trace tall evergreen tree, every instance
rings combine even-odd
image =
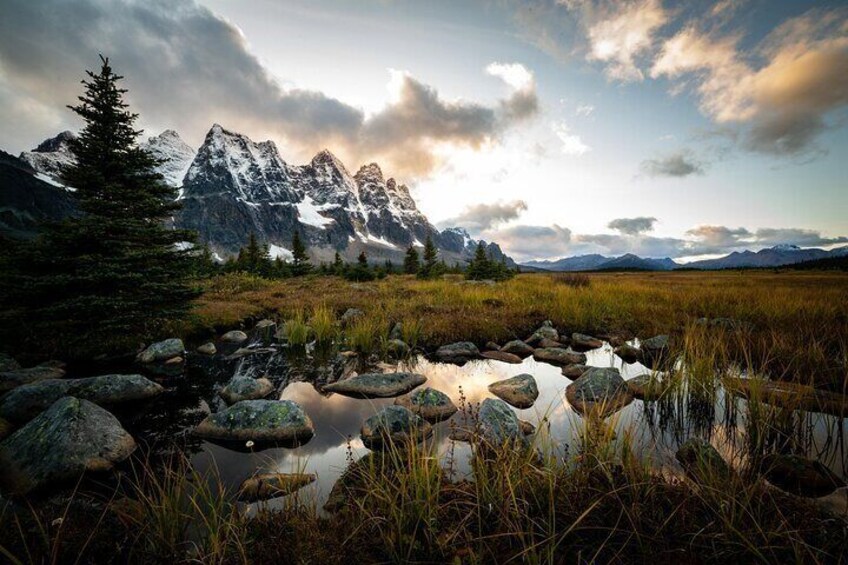
[[[418,252],[413,245],[410,245],[406,252],[404,260],[404,273],[409,274],[417,274],[420,268],[420,261]]]
[[[441,275],[444,269],[440,268],[438,253],[438,251],[429,233],[424,243],[423,262],[418,272],[419,278],[433,278]]]
[[[75,196],[81,215],[47,227],[39,239],[21,251],[11,272],[7,272],[7,297],[15,304],[10,314],[23,316],[31,338],[45,348],[48,335],[57,345],[56,355],[87,355],[125,346],[156,335],[166,323],[185,317],[197,292],[189,282],[196,264],[189,245],[194,236],[191,232],[166,228],[165,221],[179,206],[175,192],[154,169],[162,163],[136,144],[142,132],[133,128],[138,115],[129,111],[124,99],[125,90],[117,86],[122,77],[115,74],[104,57],[99,73],[89,71],[83,83],[85,90],[77,105],[68,107],[86,122],[78,138],[69,142],[76,161],[62,173],[67,184],[76,188]]]
[[[344,270],[344,263],[339,252],[337,250],[335,253],[333,265],[333,274],[337,275],[341,275]]]
[[[291,271],[293,275],[298,276],[307,274],[312,270],[312,266],[309,260],[305,245],[303,243],[300,236],[299,231],[295,230],[292,241],[292,250],[293,258]]]
[[[486,249],[482,241],[479,241],[475,250],[475,254],[473,258],[470,262],[466,270],[466,278],[470,280],[480,280],[492,278],[493,271],[491,262],[487,254]]]

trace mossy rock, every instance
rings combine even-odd
[[[255,379],[249,376],[237,375],[230,379],[223,389],[219,391],[219,396],[228,404],[233,404],[245,400],[253,400],[262,399],[271,394],[274,390],[274,385],[265,377]]]
[[[0,373],[0,395],[23,385],[40,381],[52,379],[61,379],[65,374],[64,369],[46,366],[37,366],[31,368],[11,370]]]
[[[542,339],[547,339],[555,341],[559,341],[559,333],[553,326],[552,322],[550,320],[546,320],[534,333],[525,340],[526,343],[532,346],[536,346]]]
[[[772,484],[786,491],[796,495],[807,497],[823,497],[846,485],[845,481],[820,462],[797,455],[775,454],[768,454],[761,459],[759,469],[765,478]]]
[[[447,363],[451,363],[461,365],[472,359],[476,359],[480,357],[480,351],[474,343],[470,342],[457,342],[439,347],[435,353],[435,359],[440,362]]]
[[[521,409],[530,408],[538,397],[539,391],[535,380],[530,374],[522,374],[511,378],[495,382],[489,385],[488,390],[506,402],[515,407]]]
[[[566,387],[566,397],[569,403],[575,411],[581,414],[592,413],[605,417],[621,409],[632,401],[633,397],[620,374],[617,368],[607,368],[589,367],[581,376]]]
[[[429,387],[425,387],[417,390],[410,394],[400,397],[395,400],[395,404],[406,408],[431,423],[439,422],[447,419],[457,412],[457,408],[453,402],[445,393]]]
[[[356,398],[387,398],[396,397],[408,393],[428,380],[422,375],[414,373],[398,372],[396,373],[367,373],[355,376],[323,386],[323,392],[333,392]]]
[[[365,447],[374,450],[381,450],[393,446],[397,448],[404,448],[412,444],[417,444],[432,436],[432,426],[421,417],[403,406],[394,405],[385,407],[376,414],[367,419],[362,426],[360,435]]]
[[[654,401],[660,398],[664,393],[666,388],[657,375],[645,374],[633,378],[625,382],[627,386],[635,398],[645,401]]]
[[[582,376],[589,368],[589,367],[583,364],[575,364],[571,365],[567,365],[562,368],[562,375],[572,380],[575,380]]]
[[[522,341],[518,340],[514,340],[507,343],[503,347],[499,348],[501,352],[512,354],[522,358],[522,359],[532,355],[534,351],[533,347]]]
[[[571,344],[575,349],[586,350],[590,350],[599,348],[603,346],[603,342],[599,339],[582,333],[573,333],[571,339]]]
[[[194,430],[194,435],[207,439],[229,442],[254,442],[257,448],[279,444],[303,444],[309,441],[314,434],[313,423],[298,403],[287,400],[245,400],[236,403],[224,410],[208,416]]]
[[[641,350],[638,348],[628,344],[624,344],[614,349],[614,353],[626,363],[631,364],[640,360],[641,356]]]
[[[490,447],[498,448],[505,445],[516,445],[527,446],[526,439],[520,421],[514,412],[504,400],[487,398],[481,404],[478,414],[477,430],[480,438]]]
[[[177,338],[169,339],[154,343],[149,346],[137,356],[137,361],[143,364],[162,363],[176,357],[180,357],[184,355],[185,349],[183,342]]]
[[[585,354],[568,350],[563,348],[539,348],[534,350],[533,357],[537,362],[542,362],[559,366],[563,366],[575,364],[585,364],[587,359]]]

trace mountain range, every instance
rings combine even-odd
[[[835,257],[848,257],[848,246],[829,250],[813,248],[803,249],[797,246],[782,244],[754,252],[749,250],[731,253],[723,257],[686,263],[678,263],[669,258],[643,258],[633,254],[626,254],[619,257],[609,257],[598,254],[592,254],[568,257],[556,260],[530,261],[519,266],[558,272],[576,271],[631,270],[667,271],[678,269],[691,269],[708,270],[776,267]]]
[[[247,241],[251,233],[267,244],[273,257],[289,258],[291,239],[297,230],[316,260],[331,260],[336,252],[351,260],[364,250],[371,260],[401,261],[409,245],[422,246],[429,234],[446,263],[462,262],[472,257],[478,243],[462,228],[437,229],[418,208],[407,186],[385,177],[378,163],[366,164],[353,174],[326,148],[304,166],[285,163],[273,141],[254,142],[250,138],[214,124],[197,151],[171,129],[140,144],[162,162],[158,169],[167,183],[177,188],[181,208],[173,219],[174,226],[198,231],[200,241],[209,245],[213,253],[222,258],[235,254]],[[63,132],[16,157],[4,153],[0,165],[0,233],[14,237],[33,237],[41,220],[57,220],[73,213],[73,189],[62,186],[61,171],[75,160],[68,144],[75,134]],[[491,258],[515,266],[495,242],[483,242]]]

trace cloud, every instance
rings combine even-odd
[[[848,9],[826,10],[813,9],[798,17],[788,20],[769,33],[748,56],[739,49],[741,34],[718,35],[701,31],[693,25],[687,26],[665,42],[651,70],[651,76],[691,80],[699,97],[701,110],[719,123],[744,125],[747,129],[741,145],[748,150],[780,156],[797,155],[816,150],[814,140],[827,126],[826,116],[830,112],[848,104]]]
[[[0,142],[9,148],[28,138],[32,142],[78,125],[69,112],[56,114],[77,98],[84,69],[96,66],[98,52],[109,56],[117,72],[125,75],[131,106],[142,115],[143,124],[174,128],[197,139],[215,121],[257,137],[276,137],[301,160],[328,146],[351,164],[379,160],[396,175],[424,176],[439,164],[439,145],[477,147],[498,141],[507,129],[539,112],[533,73],[516,63],[490,65],[489,72],[506,82],[510,92],[493,105],[442,99],[436,90],[407,74],[395,72],[390,78],[396,97],[389,105],[369,117],[360,109],[317,91],[282,87],[250,51],[240,30],[193,0],[112,2],[105,0],[7,0],[0,24],[0,122],[12,125],[0,131]]]
[[[611,229],[616,230],[625,235],[636,235],[653,230],[654,224],[658,219],[654,217],[636,217],[634,218],[621,218],[612,220],[608,223],[607,227]]]
[[[640,168],[643,173],[651,177],[684,177],[692,175],[699,175],[704,173],[704,165],[700,162],[688,151],[682,150],[656,159],[647,159],[641,163]]]
[[[554,133],[561,142],[561,152],[566,155],[579,156],[583,155],[592,149],[584,143],[580,136],[572,132],[568,125],[563,121],[558,123],[552,124],[551,128]]]
[[[550,226],[519,225],[497,230],[487,230],[483,235],[486,240],[495,241],[504,249],[509,249],[508,253],[516,259],[520,261],[543,257],[559,256],[568,252],[572,234],[570,229],[555,224]]]
[[[584,104],[578,106],[575,111],[575,115],[587,117],[591,115],[596,107],[590,104]]]
[[[523,211],[527,211],[527,203],[521,199],[508,202],[498,202],[490,204],[478,204],[466,207],[464,211],[458,216],[439,223],[441,228],[458,226],[466,229],[473,234],[477,234],[485,230],[489,230],[519,217]]]

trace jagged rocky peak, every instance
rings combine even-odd
[[[65,131],[52,138],[48,138],[31,151],[25,151],[20,154],[20,159],[37,171],[53,179],[60,179],[63,169],[75,163],[75,159],[68,142],[76,138],[76,134],[70,131]]]
[[[385,184],[382,171],[378,164],[372,162],[361,167],[355,175],[355,179],[362,184],[367,183],[371,183],[383,185]]]
[[[163,176],[166,183],[172,186],[181,186],[184,178],[197,152],[183,140],[176,131],[169,129],[156,136],[151,137],[141,146],[151,153],[154,157],[163,162],[157,169]]]
[[[59,151],[68,146],[68,142],[77,138],[76,134],[68,130],[66,130],[52,138],[48,138],[37,146],[33,151],[41,153]]]

